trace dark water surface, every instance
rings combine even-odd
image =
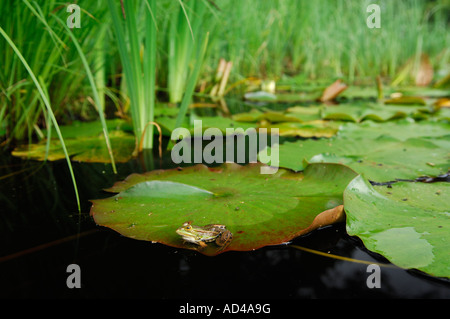
[[[249,252],[228,252],[215,257],[207,257],[194,252],[126,238],[108,229],[96,226],[89,214],[90,204],[89,200],[112,196],[101,190],[135,172],[143,172],[153,168],[166,168],[174,166],[170,163],[170,155],[165,157],[161,165],[158,158],[137,159],[125,164],[118,165],[119,175],[114,175],[109,165],[73,163],[81,199],[82,215],[78,214],[72,183],[65,160],[45,164],[17,159],[3,152],[0,156],[0,298],[85,298],[214,299],[252,299],[256,300],[306,298],[450,298],[450,281],[436,279],[417,272],[394,268],[381,267],[381,288],[368,288],[366,282],[369,275],[366,264],[335,259],[297,249],[287,245],[265,248]],[[347,236],[344,223],[321,229],[309,235],[296,239],[293,244],[340,256],[373,262],[387,262],[381,258],[368,252],[358,240]],[[81,270],[81,288],[69,289],[65,283],[69,275],[66,267],[71,264],[78,264]]]

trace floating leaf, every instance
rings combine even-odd
[[[237,114],[233,115],[232,119],[239,122],[252,122],[254,123],[262,121],[267,121],[272,123],[289,122],[303,122],[298,118],[282,112],[268,111],[263,113],[259,111],[252,111],[250,112]]]
[[[446,76],[438,80],[434,85],[435,88],[450,88],[450,74],[449,72]]]
[[[332,123],[323,121],[314,121],[307,123],[293,123],[289,122],[270,125],[266,127],[270,133],[270,129],[277,128],[280,136],[298,137],[309,138],[313,137],[322,138],[329,138],[335,135],[339,130],[337,125],[333,125]]]
[[[93,200],[91,213],[97,224],[112,228],[123,235],[137,239],[158,242],[175,247],[195,249],[200,247],[186,244],[174,231],[185,222],[191,221],[193,225],[202,226],[209,224],[224,224],[233,234],[233,239],[230,245],[220,251],[213,242],[199,252],[208,255],[214,255],[228,250],[247,251],[270,245],[281,244],[318,227],[341,220],[342,215],[336,207],[342,204],[342,194],[346,186],[357,174],[345,166],[334,164],[313,164],[308,166],[302,174],[280,169],[274,174],[261,174],[261,169],[267,167],[259,163],[242,166],[232,163],[228,163],[216,168],[208,168],[202,164],[182,169],[152,171],[144,174],[133,174],[123,181],[117,183],[106,191],[119,193],[110,198]],[[324,211],[329,211],[316,218],[316,216]]]
[[[320,98],[320,101],[324,102],[333,100],[341,93],[345,90],[347,89],[347,85],[343,83],[340,79],[338,79],[328,87],[325,89]]]
[[[420,63],[417,72],[415,76],[415,84],[418,86],[428,86],[431,82],[432,81],[434,72],[433,73],[433,68],[430,62],[428,55],[424,54],[422,54],[420,58]]]
[[[232,117],[233,120],[240,122],[248,122],[255,123],[259,121],[261,116],[263,115],[263,112],[254,109],[249,112],[234,114]]]
[[[415,86],[409,87],[405,86],[405,87],[401,86],[403,87],[397,89],[396,92],[398,92],[406,96],[433,98],[446,97],[448,97],[449,93],[448,89],[442,88],[420,87]]]
[[[447,148],[442,148],[428,140],[420,139],[410,139],[404,142],[386,141],[380,138],[377,143],[365,142],[372,148],[363,152],[357,151],[353,153],[344,147],[338,151],[345,155],[339,155],[335,153],[323,153],[316,155],[309,159],[309,162],[333,162],[347,165],[359,173],[363,173],[368,178],[373,181],[384,182],[400,179],[414,179],[423,175],[432,176],[436,176],[445,173],[450,167],[450,155]],[[427,163],[436,163],[431,167]],[[358,147],[355,145],[350,148],[354,149]],[[359,143],[365,143],[360,140]]]
[[[305,122],[308,121],[318,120],[322,118],[321,115],[321,110],[324,108],[321,106],[295,106],[287,109],[286,111],[288,115],[296,117]]]
[[[402,97],[397,97],[386,100],[383,102],[386,104],[405,105],[405,106],[414,105],[426,105],[426,101],[422,98],[421,97],[409,96],[400,96]]]
[[[66,125],[61,125],[60,128],[61,133],[65,139],[87,137],[95,137],[99,136],[103,134],[103,129],[102,125],[100,121],[94,121],[86,122],[74,121],[70,124]],[[120,119],[110,119],[105,121],[108,131],[114,134],[114,131],[119,131],[132,132],[132,128],[131,124],[124,120]],[[51,138],[58,139],[56,132],[54,128],[52,128]],[[45,136],[47,134],[46,130],[42,130]]]
[[[276,101],[277,98],[275,94],[263,91],[259,91],[255,92],[249,92],[244,95],[244,98],[248,100],[255,101]]]
[[[342,126],[337,136],[329,139],[309,140],[301,140],[293,142],[285,142],[278,146],[279,160],[279,166],[297,171],[303,170],[308,162],[340,163],[347,165],[359,173],[364,173],[371,181],[384,182],[400,179],[414,179],[422,175],[436,176],[447,172],[450,166],[450,143],[448,137],[450,125],[437,125],[440,123],[434,123],[430,126],[425,123],[404,125],[400,123],[389,125],[375,125],[369,124],[364,126],[355,124]],[[412,137],[408,136],[419,136],[423,134],[423,138]],[[434,166],[427,165],[434,162]]]
[[[327,106],[322,109],[322,118],[328,120],[335,120],[355,122],[360,122],[368,120],[379,122],[401,119],[409,116],[415,118],[425,118],[427,113],[434,113],[434,109],[421,106],[410,107],[406,108],[398,105],[389,105],[367,104],[362,105],[358,104],[343,104],[345,105],[331,106]]]
[[[250,112],[237,114],[233,116],[233,120],[238,122],[232,125],[237,126],[242,125],[238,123],[246,124],[251,123],[257,128],[265,128],[269,130],[277,128],[279,136],[302,137],[330,137],[335,135],[338,131],[338,125],[325,121],[316,120],[312,121],[303,121],[302,118],[304,113],[297,107],[285,113],[272,111],[262,112],[256,110]],[[312,115],[314,111],[317,114],[312,116],[312,118],[318,118],[318,110],[312,109],[304,112],[311,112],[307,115]]]
[[[105,142],[104,135],[92,137],[81,136],[80,138],[71,138],[65,139],[65,142],[69,156],[75,161],[109,163],[110,159],[109,153]],[[135,139],[133,135],[118,131],[116,132],[110,132],[109,136],[112,147],[112,151],[116,162],[125,162],[131,159],[133,151],[135,147]],[[46,140],[38,143],[19,146],[12,151],[12,155],[17,157],[28,158],[40,161],[46,160]],[[59,141],[51,138],[48,156],[47,160],[54,161],[64,159],[65,155]]]
[[[448,252],[448,243],[450,239],[450,233],[448,229],[450,217],[448,210],[450,183],[412,183],[398,182],[388,186],[372,186],[363,176],[358,176],[349,184],[344,193],[344,204],[346,215],[347,231],[350,236],[358,236],[369,250],[379,253],[398,266],[405,268],[414,268],[438,277],[450,277],[450,260]]]
[[[450,99],[448,98],[441,98],[439,99],[434,103],[437,107],[442,108],[450,108]]]
[[[70,125],[59,126],[64,139],[68,153],[72,160],[84,162],[94,162],[109,163],[111,159],[105,141],[102,124],[98,121],[88,122],[83,122],[75,121]],[[120,162],[126,162],[132,157],[132,153],[135,147],[135,139],[133,135],[126,132],[133,130],[130,124],[120,119],[106,120],[113,154],[115,161]],[[15,148],[12,152],[13,156],[43,161],[47,159],[51,161],[64,159],[65,155],[60,142],[55,132],[52,132],[47,158],[47,141],[41,141],[37,143],[26,145],[21,145]]]
[[[246,100],[254,102],[281,103],[288,103],[309,101],[313,101],[320,97],[320,93],[314,92],[305,92],[283,93],[279,93],[275,94],[262,91],[256,92],[250,92],[245,94],[244,97]]]
[[[415,122],[408,119],[382,123],[376,123],[372,121],[365,121],[362,123],[357,124],[353,123],[345,123],[340,127],[339,134],[340,137],[345,137],[351,139],[357,138],[366,139],[375,139],[383,135],[390,136],[400,141],[404,141],[410,138],[423,137],[431,138],[432,137],[441,137],[450,134],[450,124],[427,121]]]

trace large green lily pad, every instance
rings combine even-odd
[[[409,269],[414,268],[438,277],[450,277],[450,261],[449,248],[450,236],[449,227],[450,216],[448,203],[450,202],[450,184],[442,182],[436,183],[422,183],[400,182],[387,186],[372,186],[363,176],[358,176],[349,184],[344,193],[344,204],[346,215],[347,231],[349,235],[358,236],[369,250],[379,253],[398,266]]]
[[[316,162],[339,163],[347,165],[359,173],[364,173],[366,178],[378,182],[386,182],[398,179],[414,179],[421,176],[436,176],[447,172],[450,166],[450,144],[449,140],[450,126],[443,123],[405,123],[399,122],[396,126],[391,123],[376,123],[342,125],[337,136],[329,139],[307,140],[300,140],[293,142],[285,142],[278,146],[279,158],[279,166],[297,171],[302,171],[307,163]],[[278,151],[274,149],[270,151]]]
[[[400,141],[387,137],[381,137],[373,140],[355,139],[346,139],[342,138],[286,142],[278,146],[280,167],[289,168],[298,171],[303,170],[307,163],[321,162],[326,163],[339,163],[347,165],[359,173],[364,173],[366,177],[373,181],[382,182],[393,181],[397,179],[414,179],[421,176],[436,176],[447,172],[450,166],[450,157],[448,149],[439,145],[449,145],[447,138],[430,140],[416,138],[405,141]]]
[[[356,176],[355,172],[345,166],[337,164],[310,164],[303,173],[295,173],[289,170],[280,169],[274,174],[261,174],[261,168],[268,168],[259,162],[243,166],[233,163],[227,163],[217,168],[209,168],[203,165],[198,165],[182,169],[162,170],[153,171],[143,174],[133,174],[123,181],[117,183],[106,191],[118,193],[110,198],[92,200],[91,214],[97,224],[111,228],[127,237],[161,243],[174,247],[198,249],[197,245],[187,244],[174,231],[185,222],[190,221],[195,225],[202,226],[208,224],[223,224],[234,234],[231,244],[221,250],[213,243],[208,244],[207,248],[199,250],[202,254],[213,255],[229,250],[240,251],[249,251],[268,245],[274,245],[286,242],[314,228],[312,226],[317,215],[342,204],[343,191],[348,183]]]

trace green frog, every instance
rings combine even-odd
[[[181,227],[176,230],[176,233],[182,237],[184,241],[196,244],[203,248],[204,248],[208,245],[206,243],[215,241],[215,243],[223,249],[231,242],[232,238],[232,233],[228,230],[227,230],[225,225],[213,224],[209,224],[202,227],[198,226],[193,226],[190,222],[186,222]]]

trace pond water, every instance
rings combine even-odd
[[[249,252],[228,252],[215,257],[207,257],[192,251],[167,247],[163,245],[126,238],[111,230],[96,226],[89,214],[90,200],[111,196],[101,190],[135,172],[142,172],[152,169],[173,167],[168,154],[161,160],[148,154],[145,161],[141,158],[117,166],[119,174],[113,175],[109,165],[99,164],[73,163],[81,199],[82,213],[78,214],[72,183],[65,161],[43,163],[18,159],[3,152],[0,162],[0,297],[5,298],[92,298],[211,299],[241,299],[353,298],[450,298],[450,281],[435,279],[420,273],[393,267],[381,267],[380,288],[368,288],[366,282],[369,275],[367,265],[323,256],[285,245],[269,247]],[[344,223],[317,230],[309,235],[295,239],[292,244],[340,256],[373,262],[387,262],[381,258],[368,252],[358,239],[349,237],[346,233]],[[67,268],[71,263],[81,266],[81,289],[69,289],[66,284]]]

